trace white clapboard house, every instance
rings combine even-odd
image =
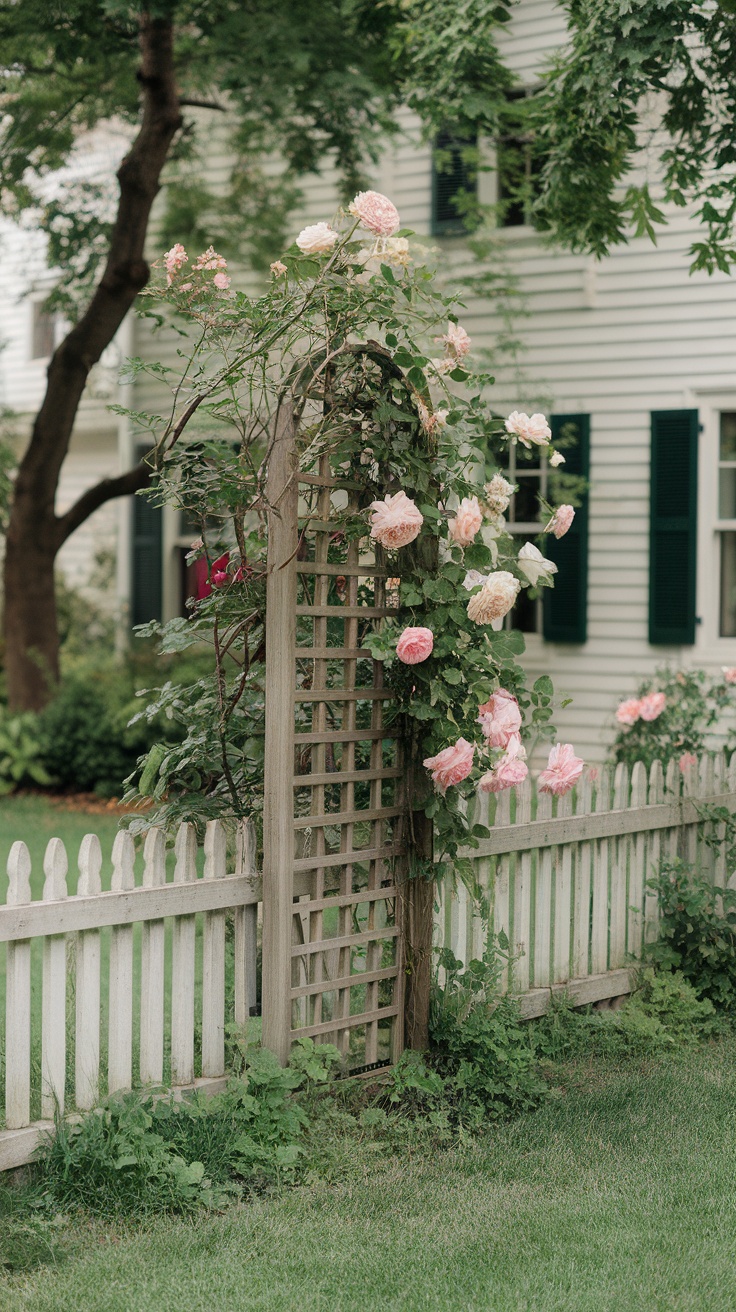
[[[574,699],[556,718],[560,730],[590,761],[602,758],[614,731],[613,710],[657,664],[736,666],[736,279],[688,273],[688,250],[696,224],[678,211],[655,245],[639,238],[601,262],[552,249],[525,223],[523,211],[508,207],[500,234],[510,267],[520,279],[527,314],[516,326],[525,345],[518,368],[498,370],[495,401],[499,411],[546,409],[556,438],[563,437],[568,470],[584,474],[590,488],[569,535],[548,549],[560,565],[557,585],[541,603],[519,606],[514,621],[526,631],[528,670],[552,674],[558,694]],[[191,585],[184,559],[192,534],[173,512],[157,510],[138,498],[121,509],[105,507],[65,549],[64,565],[77,580],[95,535],[118,540],[118,600],[129,624],[179,612]],[[462,164],[437,176],[431,150],[406,114],[401,135],[388,146],[373,184],[396,202],[404,225],[433,238],[448,276],[465,257],[453,202],[453,189],[464,185]],[[520,0],[502,42],[522,93],[540,81],[547,57],[565,41],[564,13],[553,0]],[[4,402],[31,409],[40,387],[43,369],[41,330],[33,299],[16,304],[3,296],[2,334],[14,343],[0,357]],[[67,502],[79,484],[128,462],[136,441],[125,426],[93,401],[87,403],[61,489]],[[538,530],[535,491],[546,488],[547,470],[528,463],[510,468],[520,490],[510,511],[514,531],[531,538]],[[328,173],[305,181],[303,204],[293,226],[332,216],[336,195]],[[479,348],[496,337],[492,305],[469,299],[462,322]],[[119,346],[125,354],[156,355],[162,349],[136,320]],[[502,194],[503,180],[493,168],[479,174],[480,199],[492,201]],[[131,402],[138,409],[156,405],[155,383],[143,380]],[[210,167],[225,171],[225,158]]]

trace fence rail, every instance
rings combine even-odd
[[[243,1026],[256,1001],[256,946],[259,881],[255,873],[253,833],[246,825],[237,830],[236,874],[228,874],[226,832],[221,822],[211,821],[206,828],[201,878],[194,826],[182,824],[176,836],[172,882],[167,882],[165,840],[161,830],[149,830],[144,844],[142,882],[136,886],[134,841],[128,833],[118,833],[113,847],[109,891],[102,891],[102,854],[98,837],[89,833],[81,843],[76,896],[67,896],[68,857],[62,841],[54,837],[46,849],[41,900],[31,899],[32,859],[24,842],[14,842],[9,858],[7,904],[0,907],[0,943],[6,943],[5,1072],[5,1128],[0,1130],[0,1170],[27,1162],[57,1113],[71,1101],[78,1111],[94,1107],[102,1095],[133,1087],[135,1053],[140,1084],[161,1084],[166,1072],[173,1087],[202,1083],[216,1085],[225,1076],[226,954],[232,952],[233,1020]],[[226,912],[234,912],[233,945],[226,949]]]
[[[658,899],[646,886],[663,857],[683,856],[708,872],[714,883],[722,887],[731,880],[724,853],[705,842],[724,828],[703,816],[704,806],[717,806],[736,813],[736,758],[728,768],[723,754],[705,757],[682,772],[675,761],[664,771],[657,761],[648,772],[642,763],[586,771],[574,793],[556,799],[537,792],[529,780],[514,791],[479,800],[476,821],[490,827],[490,835],[462,853],[474,861],[476,880],[490,907],[490,919],[481,914],[478,901],[452,877],[446,881],[436,922],[438,940],[464,962],[483,956],[489,924],[496,933],[504,930],[518,959],[504,987],[520,994],[523,1012],[529,1016],[543,1013],[553,993],[567,991],[579,1002],[592,1002],[630,991],[631,965],[641,957],[642,945],[657,936]]]

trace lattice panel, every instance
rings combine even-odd
[[[380,549],[366,555],[364,543],[348,542],[336,514],[356,507],[357,484],[332,480],[326,456],[315,474],[300,474],[300,534],[297,561],[294,816],[294,862],[291,1003],[292,1038],[307,1035],[338,1046],[353,1066],[393,1060],[401,1050],[403,997],[396,878],[397,859],[402,853],[402,770],[399,741],[385,724],[387,704],[393,695],[383,685],[383,668],[362,644],[367,632],[399,602]]]

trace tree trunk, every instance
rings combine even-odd
[[[143,13],[140,25],[142,109],[141,128],[118,171],[120,196],[105,269],[88,308],[56,350],[49,365],[46,394],[33,426],[31,438],[18,470],[8,528],[4,568],[4,632],[8,699],[11,710],[37,710],[45,704],[58,677],[58,637],[54,591],[54,564],[58,551],[72,531],[103,502],[144,485],[148,473],[140,468],[89,489],[62,518],[55,515],[54,505],[60,474],[90,370],[107,348],[150,274],[143,249],[153,202],[160,186],[160,174],[182,120],[174,76],[172,23]]]

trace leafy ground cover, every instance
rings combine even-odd
[[[134,1227],[73,1218],[35,1241],[53,1252],[52,1264],[0,1279],[0,1303],[7,1312],[180,1312],[239,1312],[244,1309],[362,1312],[368,1306],[387,1312],[539,1312],[690,1312],[730,1312],[736,1300],[736,1039],[731,1038],[641,1061],[580,1063],[556,1067],[556,1095],[538,1109],[443,1151],[409,1138],[400,1151],[383,1151],[333,1132],[341,1183],[318,1179],[197,1221],[161,1217]]]

